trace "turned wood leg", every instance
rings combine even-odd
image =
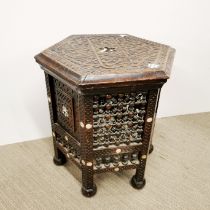
[[[131,185],[136,189],[141,189],[145,186],[146,182],[146,179],[145,181],[144,177],[146,162],[146,157],[144,154],[140,160],[140,163],[137,168],[136,170],[136,174],[132,177],[131,181]]]
[[[94,183],[93,172],[92,168],[90,167],[91,169],[88,169],[88,166],[83,166],[82,171],[82,194],[87,197],[91,197],[95,195],[97,190],[97,188],[95,184]]]
[[[54,151],[54,156],[53,161],[55,164],[56,165],[64,165],[66,162],[67,161],[65,156],[57,147],[55,141],[56,143],[56,136],[55,133],[53,137]]]
[[[64,165],[66,162],[66,158],[64,154],[57,148],[54,148],[55,152],[55,154],[53,160],[56,165]]]
[[[153,144],[151,142],[149,149],[149,154],[151,154],[153,152],[154,148]]]

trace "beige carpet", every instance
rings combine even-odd
[[[95,179],[98,189],[97,194],[91,198],[86,198],[82,196],[80,192],[81,186],[81,180],[80,171],[71,162],[64,166],[55,166],[52,161],[53,151],[50,139],[46,139],[26,142],[3,146],[0,147],[0,209],[14,210],[13,209],[27,210],[31,209],[36,210],[58,210],[62,209],[75,210],[79,209],[91,210],[95,209],[118,210],[128,209],[132,210],[141,209],[155,210],[162,209],[206,210],[210,209],[210,113],[203,113],[201,114],[189,115],[158,119],[156,125],[154,139],[155,151],[150,155],[147,166],[146,175],[147,184],[143,190],[136,190],[131,187],[129,183],[131,177],[134,173],[133,170],[120,173],[109,173],[97,175]]]

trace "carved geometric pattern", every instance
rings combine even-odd
[[[46,73],[45,74],[45,79],[47,92],[47,96],[49,99],[50,97],[51,103],[48,103],[49,107],[50,114],[51,126],[52,126],[55,120],[54,119],[53,109],[52,105],[52,97],[50,85],[50,80],[52,80],[52,77]]]
[[[60,125],[52,126],[56,132],[55,141],[59,148],[82,169],[82,175],[83,185],[86,189],[93,187],[93,174],[102,172],[136,168],[136,180],[142,180],[144,176],[144,170],[146,163],[146,159],[141,159],[141,155],[147,155],[149,144],[151,129],[153,123],[148,123],[146,119],[155,117],[154,116],[157,100],[157,94],[159,90],[141,90],[120,92],[121,89],[111,93],[105,92],[91,96],[78,95],[79,121],[85,125],[79,128],[79,138],[81,147],[75,146],[75,143],[66,132],[72,131],[74,128],[73,103],[73,91],[68,87],[53,77],[52,79],[54,87],[56,107],[56,121]],[[87,124],[92,125],[92,129],[85,129]],[[91,167],[86,165],[86,162],[91,163]],[[59,126],[61,126],[61,131],[58,130]],[[117,149],[121,151],[117,153]]]
[[[136,167],[140,162],[138,156],[138,151],[133,149],[134,150],[130,153],[125,153],[110,155],[101,155],[101,157],[98,157],[93,160],[93,165],[94,173],[109,171],[114,170],[114,168],[119,167],[121,168],[119,169],[127,169],[136,168]],[[67,139],[58,134],[56,134],[56,144],[64,153],[69,158],[74,161],[79,168],[84,167],[86,166],[82,166],[82,164],[81,151],[74,147],[72,143]],[[90,175],[92,178],[93,173],[90,168],[89,170],[91,175]],[[89,180],[92,182],[92,179]]]
[[[88,189],[92,189],[94,184],[93,179],[93,173],[94,175],[93,168],[93,154],[92,137],[93,139],[92,129],[86,129],[86,125],[92,123],[92,114],[93,116],[92,109],[92,98],[89,96],[80,95],[78,96],[79,106],[79,118],[80,122],[84,124],[84,126],[80,126],[80,130],[81,152],[81,157],[82,161],[91,163],[91,165],[89,166],[85,165],[87,164],[82,164],[82,178],[83,188]]]
[[[122,35],[118,34],[108,35],[73,35],[68,37],[62,41],[42,52],[42,54],[50,58],[63,66],[73,72],[82,76],[85,76],[89,74],[93,75],[110,74],[133,73],[137,73],[145,69],[148,69],[148,71],[154,71],[158,69],[167,70],[171,66],[167,66],[171,49],[166,45],[161,44],[136,37],[128,35]]]
[[[107,168],[112,169],[110,168],[117,167],[118,167],[130,165],[135,165],[139,164],[138,155],[138,153],[125,153],[123,154],[118,154],[106,156],[99,157],[94,160],[94,170],[102,169]]]
[[[121,93],[102,95],[95,95],[93,98],[93,128],[94,132],[93,135],[93,143],[94,149],[112,146],[127,145],[139,144],[142,140],[142,136],[147,102],[147,91],[142,91],[140,92],[135,92],[123,94]]]
[[[63,138],[59,135],[57,133],[56,143],[63,147],[63,148],[68,155],[68,156],[72,156],[72,158],[76,160],[78,162],[80,162],[80,151],[75,148],[74,147],[70,142],[68,139]]]
[[[144,132],[143,141],[144,139],[143,150],[143,155],[146,155],[148,151],[149,144],[151,139],[151,133],[153,125],[155,122],[154,115],[155,117],[155,110],[157,105],[158,89],[154,89],[149,91],[148,102],[149,100],[148,104],[146,116],[147,120],[149,118],[153,118],[152,123],[145,123]]]
[[[146,159],[140,159],[140,162],[137,168],[136,173],[136,180],[138,181],[142,181],[144,179],[145,169],[146,163]]]
[[[67,131],[71,133],[74,132],[74,114],[73,105],[72,90],[62,83],[56,79],[54,77],[55,95],[56,104],[57,116],[57,122]]]
[[[152,129],[150,137],[151,141],[150,139],[150,145],[152,145],[153,137],[154,130],[156,119],[157,111],[159,102],[160,94],[161,89],[158,89],[157,97],[156,102],[155,112],[153,118],[154,124],[153,122]]]
[[[152,122],[149,122],[145,121],[144,131],[142,148],[141,152],[139,154],[140,163],[139,164],[136,171],[136,176],[135,176],[137,181],[143,181],[144,177],[146,164],[147,158],[141,159],[141,156],[145,155],[145,157],[147,157],[149,150],[149,146],[151,138],[151,134],[153,125],[155,122],[154,118],[156,106],[157,106],[158,91],[160,91],[157,89],[153,89],[155,90],[150,90],[148,96],[148,104],[146,112],[146,119],[152,118]]]

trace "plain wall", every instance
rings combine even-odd
[[[6,1],[0,1],[0,71],[1,75],[0,90],[0,144],[4,144],[46,137],[51,135],[49,114],[45,86],[44,76],[43,72],[35,62],[33,57],[44,49],[72,34],[107,33],[126,33],[162,43],[171,45],[177,50],[172,71],[171,78],[162,89],[158,114],[158,117],[170,116],[184,114],[210,111],[210,98],[209,94],[210,86],[210,1],[206,0],[152,0],[143,1],[137,0],[107,0],[103,1],[93,0],[86,1],[76,0],[75,1],[65,0],[61,1],[39,0],[34,1],[22,0],[17,1],[8,0]]]

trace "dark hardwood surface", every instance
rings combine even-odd
[[[171,67],[173,61],[175,50],[167,45],[161,44],[136,37],[129,35],[111,34],[113,35],[73,35],[54,45],[35,56],[36,61],[43,67],[60,78],[74,85],[86,88],[89,86],[97,88],[99,83],[102,86],[113,84],[153,80],[164,80],[169,78]]]
[[[62,165],[66,163],[67,159],[71,159],[81,170],[82,176],[82,194],[88,197],[95,195],[97,188],[94,182],[94,174],[97,173],[119,171],[127,169],[136,169],[136,173],[131,180],[131,184],[134,188],[139,189],[143,188],[146,182],[144,174],[148,155],[153,150],[152,141],[152,137],[161,89],[163,85],[169,78],[175,50],[169,46],[128,35],[114,34],[116,35],[74,35],[67,38],[35,56],[36,61],[40,64],[45,73],[47,91],[50,113],[53,139],[55,155],[53,160],[56,165]]]

